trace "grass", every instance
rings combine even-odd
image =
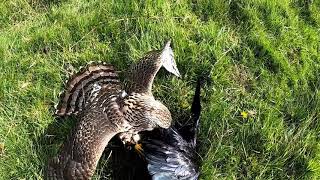
[[[42,179],[44,169],[47,159],[55,154],[68,133],[70,122],[57,120],[52,117],[54,104],[58,101],[58,94],[62,89],[64,80],[76,69],[90,61],[104,61],[114,64],[119,70],[123,70],[149,50],[161,47],[166,39],[171,38],[174,43],[174,52],[183,79],[177,79],[162,70],[156,80],[154,87],[155,96],[167,105],[176,119],[190,108],[195,80],[198,74],[208,74],[212,81],[203,91],[203,111],[200,137],[201,145],[199,153],[202,158],[201,179],[319,179],[320,175],[320,79],[320,2],[309,0],[278,1],[274,0],[238,0],[226,1],[218,0],[176,1],[108,1],[96,0],[92,1],[76,0],[11,0],[0,3],[0,173],[0,179]],[[242,116],[243,112],[248,113],[248,117]]]

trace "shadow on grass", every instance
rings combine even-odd
[[[270,72],[274,74],[276,74],[280,72],[280,65],[269,51],[260,43],[256,40],[249,38],[248,39],[244,39],[244,43],[241,47],[237,48],[231,52],[231,56],[232,58],[236,63],[241,64],[245,62],[242,62],[245,57],[245,53],[247,50],[247,48],[250,49],[253,54],[256,63],[261,64],[257,67],[262,67],[266,69]]]
[[[279,73],[280,69],[280,67],[279,63],[277,63],[275,59],[271,54],[262,44],[257,41],[253,40],[249,40],[247,43],[250,48],[254,53],[254,57],[260,61],[264,67],[270,71],[270,72],[275,74]]]
[[[252,27],[250,20],[250,18],[244,10],[245,2],[241,0],[237,0],[233,1],[230,1],[229,16],[231,21],[234,22],[235,25],[240,26],[241,26],[244,31],[246,31]]]
[[[46,167],[49,159],[55,157],[58,153],[63,143],[69,135],[72,127],[74,126],[76,122],[74,118],[69,118],[63,119],[59,118],[55,118],[55,119],[40,136],[32,141],[36,143],[36,152],[42,166],[38,169],[42,169],[42,176],[45,177]]]
[[[317,26],[317,24],[316,20],[312,17],[310,9],[310,7],[313,2],[313,0],[298,0],[294,2],[292,2],[292,5],[298,9],[299,13],[299,17],[303,20],[308,24],[315,27]]]
[[[294,177],[294,179],[299,179],[306,178],[308,174],[310,174],[311,171],[308,168],[308,160],[301,155],[297,154],[293,154],[295,155],[290,156],[286,161],[284,166],[288,176],[290,177]]]
[[[67,0],[31,0],[30,3],[30,5],[34,8],[43,8],[47,9],[54,5],[57,6],[61,5],[63,2],[67,2]]]

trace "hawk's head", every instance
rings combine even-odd
[[[129,142],[137,143],[136,142],[133,137],[141,131],[150,131],[158,127],[165,128],[169,128],[171,124],[172,120],[171,114],[168,108],[158,100],[155,100],[153,96],[141,94],[137,94],[133,93],[132,96],[129,96],[129,99],[124,100],[124,105],[122,111],[124,115],[124,119],[128,122],[129,130],[121,134],[120,137],[124,143]]]
[[[168,108],[164,104],[159,101],[154,99],[154,97],[147,94],[133,93],[129,97],[128,95],[128,99],[124,100],[124,105],[121,110],[123,113],[125,118],[133,129],[136,131],[151,130],[157,127],[165,128],[169,128],[171,124],[172,119],[171,114]]]
[[[157,127],[165,128],[169,128],[171,124],[172,120],[171,114],[168,108],[158,100],[153,100],[155,101],[150,101],[150,102],[146,104],[149,110],[144,112],[145,119],[151,124]],[[156,127],[154,127],[152,129],[148,129],[149,131]]]

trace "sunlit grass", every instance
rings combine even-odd
[[[0,3],[0,171],[0,179],[42,179],[45,164],[48,158],[56,154],[59,147],[67,135],[70,128],[70,123],[52,118],[53,107],[68,75],[90,61],[104,61],[114,64],[121,72],[149,50],[161,47],[166,40],[171,38],[174,44],[174,50],[179,69],[183,77],[178,79],[163,71],[159,73],[154,86],[155,95],[165,103],[177,119],[181,113],[188,111],[192,99],[194,83],[198,74],[207,74],[212,80],[203,91],[203,109],[200,139],[201,144],[200,153],[203,161],[201,169],[201,179],[317,179],[320,175],[320,133],[319,117],[320,107],[320,49],[319,45],[320,39],[320,3],[316,1],[237,0],[233,1],[216,0],[212,1],[200,0],[195,2],[183,0],[177,2],[163,1],[97,1],[72,0],[57,1],[43,0],[14,0]],[[105,167],[103,162],[99,167]]]

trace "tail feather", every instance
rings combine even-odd
[[[82,69],[77,73],[71,76],[67,82],[66,87],[64,91],[60,96],[60,101],[57,106],[55,114],[58,116],[65,116],[73,114],[76,114],[81,111],[89,104],[93,101],[100,91],[101,88],[108,84],[119,84],[118,75],[112,65],[98,64],[89,64],[88,66]]]

